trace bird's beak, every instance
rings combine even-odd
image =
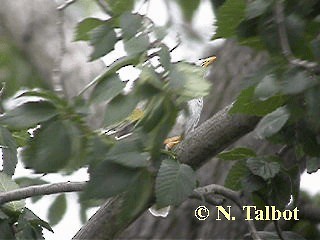
[[[216,56],[212,56],[207,58],[206,58],[202,60],[200,61],[202,61],[201,64],[202,67],[207,67],[213,63],[217,59]]]

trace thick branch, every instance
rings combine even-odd
[[[84,182],[63,182],[65,183],[43,184],[44,185],[31,186],[18,189],[6,192],[0,193],[0,205],[1,205],[8,202],[15,201],[28,198],[31,197],[43,195],[47,195],[66,192],[73,192],[82,191],[86,185],[88,183]]]
[[[202,124],[181,143],[180,144],[177,150],[177,156],[182,162],[190,164],[195,168],[199,167],[207,160],[215,155],[220,151],[254,129],[259,119],[257,117],[241,115],[229,115],[228,112],[232,105],[229,105]],[[117,215],[122,206],[121,204],[123,200],[121,196],[111,201],[102,206],[80,230],[74,237],[73,239],[109,239],[114,238],[117,234],[121,232],[131,223],[139,217],[140,213],[133,215],[121,224],[117,224],[119,221],[119,216]],[[145,205],[145,211],[149,206],[150,205]]]

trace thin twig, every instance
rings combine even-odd
[[[67,1],[63,4],[57,7],[57,10],[61,11],[68,7],[70,5],[77,1],[78,0],[69,0]]]
[[[110,8],[107,3],[103,0],[96,0],[96,2],[104,12],[110,16],[114,15],[113,14]]]
[[[241,200],[241,194],[228,188],[216,184],[213,184],[202,187],[199,187],[193,191],[199,194],[204,194],[213,193],[221,195],[225,197],[235,203],[241,210],[244,216],[246,217],[246,215],[244,211],[243,212],[243,207],[244,205]],[[246,221],[251,235],[254,240],[262,240],[259,236],[253,221]]]
[[[13,201],[16,201],[24,199],[31,197],[43,195],[47,195],[65,192],[76,192],[83,191],[87,183],[88,182],[64,182],[62,183],[47,184],[25,187],[10,191],[0,193],[0,205]]]
[[[278,27],[278,33],[280,41],[280,44],[282,51],[283,54],[291,64],[297,66],[312,70],[317,72],[320,71],[319,66],[316,62],[312,62],[300,59],[295,57],[290,47],[290,46],[287,33],[285,23],[285,22],[283,0],[277,0],[275,4],[275,10],[274,8],[276,22]]]

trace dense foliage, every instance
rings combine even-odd
[[[74,40],[85,41],[93,47],[89,60],[93,61],[109,54],[116,46],[123,45],[126,52],[110,65],[74,99],[68,100],[51,90],[42,88],[21,90],[11,97],[6,93],[2,106],[4,110],[0,118],[0,143],[3,155],[3,169],[0,174],[1,193],[25,186],[46,183],[38,178],[24,178],[12,180],[17,162],[17,148],[21,147],[21,160],[27,168],[31,168],[37,173],[51,173],[58,172],[70,174],[82,167],[88,167],[90,178],[87,187],[81,195],[83,221],[86,220],[85,209],[97,203],[96,199],[105,199],[121,194],[125,195],[126,203],[120,214],[123,219],[143,210],[154,198],[158,207],[182,204],[197,186],[194,170],[188,165],[179,163],[173,153],[164,150],[163,142],[172,128],[179,112],[186,110],[187,100],[207,95],[211,86],[203,77],[205,69],[186,62],[171,62],[172,50],[166,45],[167,29],[156,25],[146,16],[133,12],[135,0],[119,1],[108,0],[106,12],[108,19],[86,18],[77,25]],[[254,115],[262,117],[255,130],[257,137],[283,146],[282,150],[271,155],[260,155],[252,149],[238,148],[219,153],[218,158],[228,161],[236,161],[230,171],[225,183],[226,188],[248,192],[256,206],[274,205],[283,210],[291,200],[295,205],[299,195],[300,174],[305,165],[309,173],[317,172],[320,167],[320,143],[319,139],[320,95],[320,1],[293,0],[279,1],[257,0],[250,1],[240,0],[212,1],[217,17],[217,32],[213,38],[235,38],[239,43],[261,51],[268,51],[269,63],[245,80],[246,86],[239,94],[229,113]],[[25,207],[23,200],[2,205],[0,213],[0,235],[10,239],[39,238],[43,227],[51,230],[49,225]],[[140,73],[131,91],[124,92],[125,84],[120,78],[117,71],[127,66],[134,66]],[[101,129],[92,129],[87,122],[91,107],[102,104],[106,106]],[[60,220],[66,209],[65,195],[60,194],[50,208],[50,224],[54,225]],[[177,1],[187,21],[191,21],[200,1]],[[133,124],[131,136],[119,139],[107,133],[123,128],[129,123]],[[282,159],[282,153],[294,148],[296,158],[288,165]],[[144,113],[135,110],[137,106],[143,105]],[[82,96],[89,91],[91,96],[87,99]]]

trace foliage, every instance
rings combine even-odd
[[[92,46],[90,62],[112,53],[117,44],[124,45],[125,55],[114,61],[75,98],[70,100],[50,90],[28,88],[9,97],[14,92],[10,87],[4,96],[7,104],[2,104],[3,112],[0,116],[0,145],[3,155],[3,170],[0,176],[1,186],[0,193],[16,189],[20,186],[43,184],[43,180],[34,178],[12,180],[17,162],[17,147],[22,147],[21,158],[26,167],[37,173],[61,172],[68,174],[86,166],[91,177],[81,197],[83,211],[95,201],[119,195],[125,196],[125,206],[120,213],[121,220],[134,216],[155,199],[157,206],[178,205],[187,199],[197,185],[195,174],[191,167],[176,160],[174,154],[164,151],[163,142],[173,127],[180,111],[185,111],[188,100],[208,95],[211,85],[204,77],[204,69],[186,62],[173,62],[171,58],[172,52],[164,41],[166,34],[147,17],[133,11],[135,1],[106,0],[108,19],[88,18],[81,21],[75,29],[74,41],[85,41]],[[254,132],[256,136],[295,150],[297,163],[305,161],[309,173],[316,172],[320,167],[319,119],[320,115],[319,96],[320,85],[319,68],[320,56],[319,52],[320,6],[319,1],[300,1],[235,0],[213,1],[217,15],[217,32],[214,38],[235,38],[240,44],[268,52],[270,60],[263,71],[256,71],[255,76],[248,76],[250,83],[239,94],[228,114],[246,114],[259,116],[261,119]],[[235,161],[227,176],[225,187],[246,192],[257,206],[274,205],[283,210],[292,198],[295,205],[299,194],[300,165],[287,166],[282,158],[281,152],[270,155],[260,155],[251,149],[240,147],[219,153],[218,158],[228,161]],[[28,238],[33,239],[42,238],[42,227],[51,230],[49,225],[24,206],[24,200],[3,205],[0,209],[0,235],[10,239]],[[54,201],[49,210],[49,222],[53,226],[60,221],[67,207],[65,195],[61,193]],[[127,66],[131,66],[140,72],[133,89],[128,92],[124,91],[125,85],[117,72]],[[98,105],[105,107],[102,132],[90,128],[86,121],[91,114],[90,109]],[[200,1],[192,2],[177,0],[186,21],[191,22]],[[114,136],[112,132],[128,128],[131,135],[126,137]],[[261,236],[277,238],[275,233],[261,232]],[[84,98],[83,93],[92,86],[89,99]],[[143,108],[143,114],[133,118],[137,108]],[[294,233],[283,232],[289,236],[296,237]],[[12,231],[12,226],[16,227],[17,231]]]

